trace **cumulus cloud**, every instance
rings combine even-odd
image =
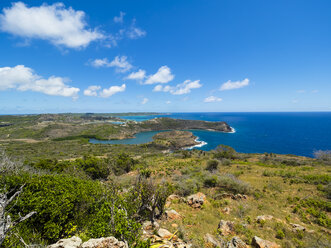
[[[96,29],[93,30],[87,27],[85,19],[85,13],[82,11],[76,11],[70,7],[66,9],[63,3],[56,3],[52,5],[44,4],[38,7],[29,7],[22,2],[15,2],[11,7],[3,9],[3,14],[0,15],[0,29],[5,32],[28,39],[41,39],[49,41],[53,44],[70,48],[79,48],[88,46],[93,41],[104,39],[107,37]]]
[[[133,72],[126,77],[126,79],[137,80],[143,80],[146,76],[146,71],[141,69],[140,68],[137,72]]]
[[[90,86],[86,89],[84,91],[84,95],[89,96],[97,96],[98,93],[96,92],[98,91],[102,88],[99,86],[93,85],[91,86]]]
[[[196,89],[202,87],[202,84],[200,84],[200,80],[190,81],[192,80],[185,80],[182,84],[178,84],[177,86],[170,90],[170,93],[174,95],[179,95],[186,94],[190,93],[192,89]]]
[[[91,62],[91,65],[94,67],[115,67],[117,72],[121,72],[123,73],[129,70],[133,67],[127,60],[127,57],[125,56],[116,56],[113,61],[109,62],[110,61],[106,58],[100,59],[96,59]]]
[[[147,81],[146,79],[145,84],[165,83],[167,83],[173,80],[174,79],[174,75],[171,73],[171,69],[170,68],[166,66],[161,66],[155,74],[148,76]]]
[[[80,89],[66,85],[66,81],[64,78],[52,76],[47,79],[45,79],[38,75],[30,68],[23,65],[18,65],[14,67],[4,67],[0,68],[0,90],[5,91],[3,90],[14,89],[21,91],[31,91],[40,92],[48,95],[69,97],[76,98],[78,97],[78,93]]]
[[[220,88],[221,91],[225,90],[229,90],[238,89],[249,85],[249,79],[245,78],[247,79],[245,79],[241,81],[235,81],[233,82],[230,80],[222,84]]]
[[[144,105],[145,104],[150,100],[147,98],[143,98],[142,102],[140,103]]]
[[[111,96],[115,94],[120,92],[124,92],[126,88],[126,86],[127,85],[123,84],[120,86],[111,86],[111,87],[107,89],[103,89],[101,93],[100,92],[100,96],[106,98]]]
[[[120,15],[119,16],[115,16],[114,18],[114,22],[117,23],[123,23],[123,19],[126,14],[125,12],[120,11]]]
[[[218,102],[222,101],[222,98],[217,97],[213,96],[210,96],[206,98],[205,97],[204,102],[210,103],[208,102]]]
[[[156,85],[153,90],[153,91],[158,92],[169,92],[174,95],[179,95],[186,94],[190,93],[192,89],[196,89],[202,87],[202,84],[200,84],[200,80],[190,81],[192,80],[186,80],[181,84],[174,86],[165,85],[167,86],[160,85]]]

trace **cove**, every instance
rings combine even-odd
[[[93,144],[143,144],[148,143],[153,141],[153,136],[162,131],[149,131],[145,132],[136,133],[134,138],[123,139],[121,140],[104,140],[90,139],[89,142]]]

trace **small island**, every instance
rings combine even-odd
[[[202,143],[197,141],[197,137],[192,134],[191,132],[187,131],[179,131],[175,130],[173,131],[161,132],[153,136],[153,143],[160,146],[176,150],[178,149],[189,148],[193,147]]]

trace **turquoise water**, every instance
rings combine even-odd
[[[313,156],[314,151],[319,150],[331,150],[331,112],[295,112],[291,113],[175,113],[163,116],[174,118],[195,120],[218,121],[225,121],[237,131],[234,133],[227,133],[198,130],[191,131],[202,141],[207,142],[207,145],[197,148],[203,150],[209,150],[214,149],[217,145],[222,144],[228,145],[234,148],[239,152],[250,153],[259,153],[270,152],[282,154],[290,154],[308,156]],[[144,132],[136,135],[136,139],[130,139],[118,141],[93,141],[95,143],[124,144],[139,144],[152,141],[152,136],[158,132]],[[158,117],[163,115],[154,116],[129,116],[131,120],[141,121]]]
[[[148,132],[142,132],[135,135],[135,138],[118,140],[105,140],[89,139],[90,143],[97,144],[142,144],[150,142],[154,139],[151,138],[156,134],[160,132],[158,131],[152,131]]]

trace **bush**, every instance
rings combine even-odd
[[[214,158],[219,159],[225,158],[228,159],[235,159],[237,154],[235,150],[231,147],[226,145],[219,145],[214,151]]]
[[[278,230],[276,234],[276,238],[280,239],[284,239],[285,237],[285,235],[283,231],[282,230]]]
[[[251,189],[250,185],[247,183],[240,180],[233,175],[231,174],[226,174],[228,175],[223,175],[218,178],[217,186],[221,188],[220,189],[227,191],[229,191],[235,193],[247,194],[250,193]]]
[[[80,226],[84,226],[87,222],[86,221],[90,208],[102,191],[100,183],[89,180],[83,180],[67,175],[36,175],[30,176],[26,174],[19,176],[11,176],[4,178],[6,187],[14,189],[25,183],[26,185],[22,194],[11,212],[15,216],[33,211],[38,212],[32,218],[21,224],[20,228],[28,236],[32,235],[31,232],[37,231],[43,238],[50,242],[54,242],[63,237],[70,235],[70,231],[75,227]]]
[[[130,172],[133,168],[136,163],[136,161],[132,158],[131,158],[129,154],[123,152],[123,153],[118,154],[113,161],[113,164],[112,169],[115,175],[121,175]]]
[[[208,176],[204,181],[204,186],[208,188],[213,187],[215,187],[217,184],[218,179],[217,176],[210,175],[212,176]]]
[[[327,164],[331,164],[331,150],[327,150],[323,151],[321,150],[317,150],[319,151],[315,151],[314,154],[315,158],[316,158],[321,161]]]
[[[207,170],[211,172],[218,169],[219,162],[216,160],[209,160],[207,163],[206,170]]]

